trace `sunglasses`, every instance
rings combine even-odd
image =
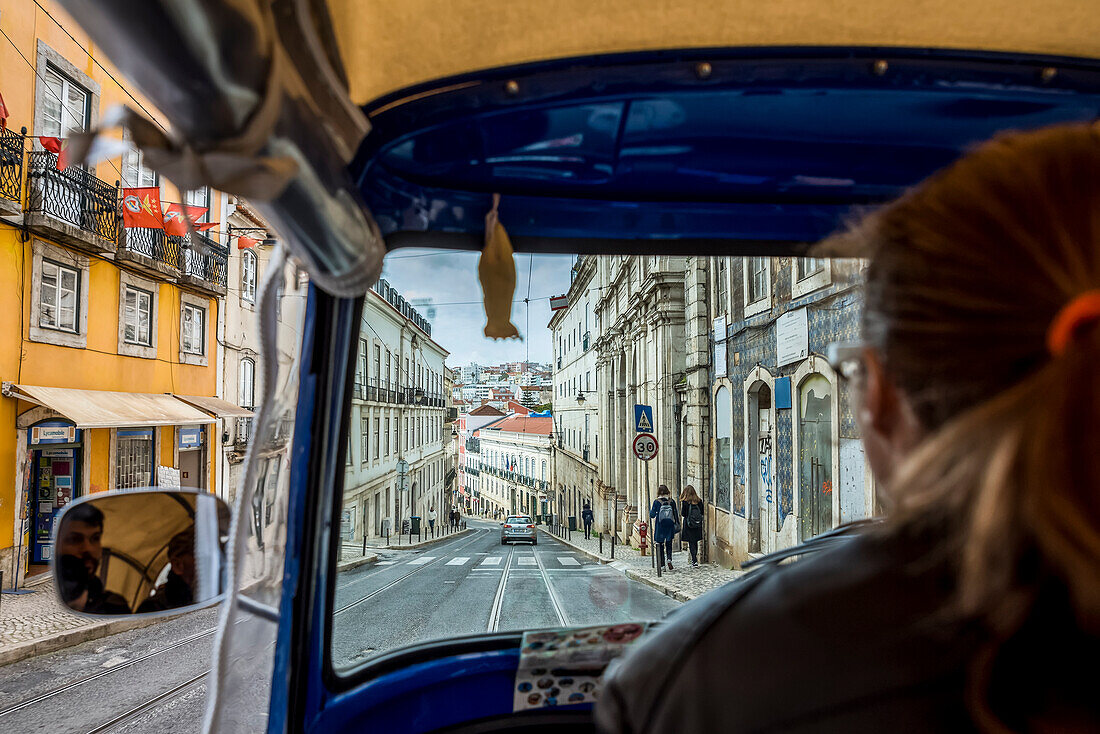
[[[838,342],[830,343],[826,349],[825,356],[827,361],[837,375],[846,380],[852,380],[862,372],[863,366],[863,354],[866,347],[865,342]]]

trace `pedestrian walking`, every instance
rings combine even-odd
[[[658,487],[658,496],[651,507],[650,518],[654,520],[653,525],[653,533],[654,553],[660,549],[664,551],[664,559],[669,570],[674,570],[671,559],[674,537],[680,530],[680,513],[671,498],[671,493],[668,487],[663,484]],[[658,556],[659,562],[662,557]]]
[[[434,535],[434,527],[437,517],[436,511],[434,510],[434,506],[430,506],[428,513],[428,521],[430,530]]]
[[[594,519],[594,514],[589,501],[584,501],[581,515],[584,528],[584,537],[587,541],[591,536],[591,529]]]
[[[681,516],[683,520],[683,528],[680,535],[682,542],[688,542],[692,567],[698,567],[698,544],[703,538],[703,502],[692,485],[686,485],[683,490],[680,497],[681,509]]]

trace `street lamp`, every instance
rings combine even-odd
[[[585,393],[595,393],[598,391],[592,390],[578,390],[577,394],[575,399],[578,404],[582,404],[587,400],[584,396]]]

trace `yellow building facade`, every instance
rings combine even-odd
[[[208,490],[216,485],[218,437],[212,434],[218,412],[217,327],[226,288],[228,251],[219,232],[172,237],[157,229],[124,229],[120,215],[125,186],[161,186],[162,200],[177,201],[177,191],[142,165],[137,151],[92,167],[56,169],[56,156],[43,148],[38,136],[65,137],[75,130],[91,128],[105,111],[116,104],[139,105],[119,82],[119,76],[60,7],[48,2],[41,9],[31,0],[0,0],[0,94],[9,113],[0,146],[0,381],[0,568],[5,589],[19,584],[26,573],[47,568],[53,517],[70,501],[85,494],[154,485],[182,485]],[[183,194],[188,203],[208,207],[211,222],[224,210],[222,194],[208,190]]]

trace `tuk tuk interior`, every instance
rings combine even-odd
[[[340,78],[370,125],[345,170],[361,208],[376,225],[386,251],[411,246],[479,250],[494,193],[500,195],[499,214],[517,252],[798,256],[862,209],[887,201],[957,157],[966,148],[1005,130],[1098,119],[1100,78],[1094,14],[1080,2],[1040,10],[1023,3],[961,3],[946,16],[931,14],[920,5],[833,3],[828,10],[782,1],[735,33],[749,2],[718,9],[720,24],[693,3],[671,11],[662,3],[611,2],[597,11],[584,2],[524,3],[515,11],[464,3],[445,12],[425,1],[389,9],[365,0],[310,4],[289,0],[274,3],[300,23],[311,5],[330,73],[317,84]],[[345,674],[334,669],[330,646],[344,457],[362,299],[327,285],[352,282],[328,278],[345,261],[320,257],[327,225],[289,199],[276,198],[263,211],[288,229],[306,265],[319,265],[306,309],[299,369],[282,572],[272,670],[254,672],[268,681],[267,731],[535,731],[592,726],[588,704],[514,714],[513,691],[521,634],[501,633],[447,639],[383,653]],[[128,73],[141,77],[141,64],[114,52],[101,18],[125,16],[127,2],[66,3]],[[336,122],[309,134],[332,136],[326,155],[354,136]],[[843,14],[851,21],[834,37],[815,32]],[[244,676],[220,685],[226,695],[238,695]],[[181,114],[182,133],[189,138],[200,123]],[[241,34],[241,59],[258,39]],[[172,98],[153,98],[171,116]],[[364,244],[350,263],[370,260]],[[384,19],[365,28],[363,17]]]

